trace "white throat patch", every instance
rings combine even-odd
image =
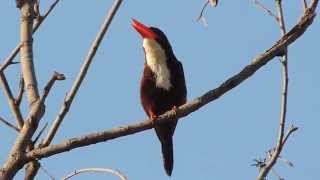
[[[146,62],[149,67],[155,75],[156,81],[156,86],[163,89],[168,90],[172,87],[172,85],[170,81],[170,72],[167,66],[166,59],[165,51],[163,49],[155,40],[151,39],[146,39],[146,37],[143,41],[143,46],[145,51],[146,57]]]

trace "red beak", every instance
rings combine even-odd
[[[132,25],[140,35],[144,38],[152,39],[156,39],[157,35],[148,27],[136,20],[132,18]]]

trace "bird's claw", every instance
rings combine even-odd
[[[173,106],[172,110],[174,114],[174,116],[177,116],[178,111],[178,107],[177,106]]]
[[[154,121],[159,117],[155,115],[153,113],[150,118],[151,118],[152,121]]]

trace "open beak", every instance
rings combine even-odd
[[[140,35],[144,38],[152,39],[156,39],[157,35],[148,27],[136,20],[132,18],[132,25]]]

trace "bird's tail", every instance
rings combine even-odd
[[[168,176],[171,176],[173,168],[173,146],[172,137],[171,137],[161,142],[162,148],[162,154],[163,158],[164,168]]]

